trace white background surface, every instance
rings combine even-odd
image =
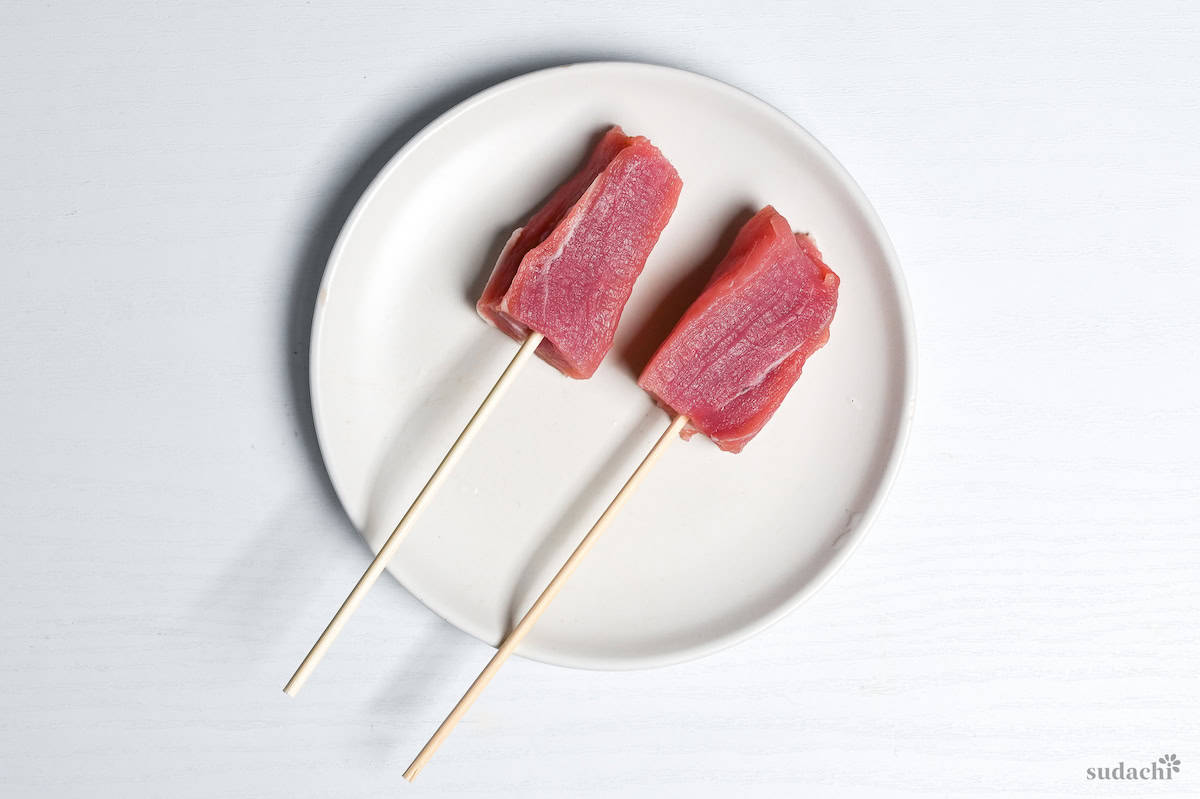
[[[0,209],[4,235],[0,300],[0,519],[0,794],[16,796],[308,797],[397,795],[538,797],[1200,795],[1200,580],[1200,407],[1197,228],[1200,12],[1181,4],[988,11],[951,4],[926,10],[743,2],[726,9],[679,3],[550,5],[527,2],[490,5],[234,4],[12,4],[0,12]],[[278,690],[366,561],[366,549],[335,504],[313,445],[306,396],[306,336],[317,279],[339,224],[376,168],[435,113],[490,83],[547,64],[594,58],[646,59],[698,70],[751,90],[795,117],[835,152],[872,198],[904,262],[919,327],[920,388],[910,452],[888,505],[862,549],[813,601],[751,642],[702,661],[652,672],[588,673],[513,660],[416,784],[402,784],[402,770],[490,652],[441,621],[389,580],[381,582],[297,701]],[[1168,751],[1184,762],[1174,781],[1146,786],[1086,781],[1086,767],[1147,762]]]

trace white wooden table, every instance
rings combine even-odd
[[[1200,9],[1176,3],[1042,9],[1040,4],[946,4],[920,11],[856,4],[620,2],[557,6],[524,0],[492,4],[60,3],[9,4],[0,14],[0,270],[0,547],[0,795],[19,797],[369,797],[412,791],[446,797],[664,797],[1200,795],[1200,356]],[[337,228],[366,182],[404,140],[448,105],[498,80],[542,66],[597,57],[657,61],[705,72],[756,93],[798,119],[837,154],[875,202],[905,265],[919,326],[920,384],[915,427],[899,482],[868,542],[814,601],[750,643],[696,663],[649,672],[589,674],[514,659],[413,788],[401,782],[403,768],[490,652],[437,618],[389,579],[380,583],[298,701],[279,689],[368,558],[332,496],[312,439],[305,385],[308,326],[317,279]],[[1087,768],[1148,762],[1177,753],[1182,770],[1154,786],[1087,780]]]

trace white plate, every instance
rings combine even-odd
[[[609,357],[590,381],[570,381],[539,360],[531,361],[403,546],[389,571],[422,602],[459,628],[493,645],[538,593],[669,421],[636,386],[634,371],[697,292],[736,224],[765,203],[774,204],[798,230],[810,231],[843,283],[829,344],[815,355],[774,419],[740,456],[723,453],[701,437],[672,447],[519,649],[527,657],[575,667],[635,668],[681,661],[732,644],[775,621],[806,598],[848,557],[874,517],[895,471],[913,407],[914,334],[900,270],[886,234],[861,191],[825,148],[785,115],[738,89],[689,72],[635,63],[589,63],[540,71],[498,85],[457,106],[422,131],[390,161],[360,200],[331,255],[317,303],[311,354],[313,407],[321,449],[338,496],[376,550],[518,346],[477,318],[473,305],[504,239],[581,160],[596,135],[612,122],[652,139],[676,166],[685,183],[679,205],[636,286]]]

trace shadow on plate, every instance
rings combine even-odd
[[[437,427],[433,422],[447,414],[467,420],[482,396],[463,396],[461,376],[475,363],[477,353],[490,335],[495,334],[480,323],[478,333],[457,353],[450,365],[430,381],[428,394],[410,410],[404,418],[397,421],[378,463],[373,469],[374,477],[368,499],[363,531],[373,550],[381,548],[446,451],[447,444],[435,442]],[[427,464],[414,474],[413,463]],[[411,490],[396,490],[411,483]]]
[[[722,229],[710,254],[687,271],[684,276],[651,306],[655,309],[628,338],[617,354],[621,361],[637,379],[659,346],[693,301],[701,294],[717,265],[728,251],[739,230],[753,215],[756,210],[747,205],[733,216],[726,227]]]
[[[587,515],[597,496],[602,492],[616,493],[617,488],[632,472],[636,463],[645,453],[647,437],[654,431],[662,427],[666,416],[656,409],[648,409],[646,414],[628,431],[620,443],[614,447],[583,488],[563,511],[531,554],[515,583],[509,608],[506,636],[513,629],[565,560],[568,554],[559,554],[567,539],[577,545],[596,520]]]

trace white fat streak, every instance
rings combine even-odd
[[[599,176],[597,176],[577,202],[567,211],[567,217],[569,221],[566,232],[555,251],[542,260],[541,280],[542,296],[542,317],[546,317],[550,296],[550,281],[545,278],[552,265],[561,258],[566,248],[571,242],[584,216],[583,212],[575,213],[577,208],[586,208],[597,188]]]
[[[501,251],[493,268],[493,276],[495,272],[505,260],[515,246],[517,240],[524,228],[523,226],[515,229],[508,239]],[[508,290],[511,286],[510,280],[510,286],[506,287],[504,293],[502,293],[497,304],[499,310],[503,312],[508,312]],[[514,272],[514,280],[516,273]]]
[[[799,349],[801,345],[797,344],[794,348],[784,354],[772,363],[764,368],[762,372],[754,382],[740,388],[737,393],[732,396],[720,406],[721,409],[762,384],[770,374],[774,372],[782,363],[796,353]]]

